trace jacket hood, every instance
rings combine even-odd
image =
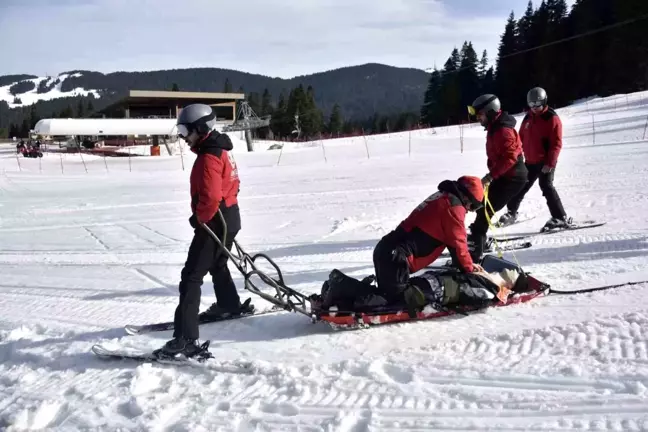
[[[207,138],[192,148],[192,152],[193,151],[198,154],[206,154],[206,153],[219,155],[222,150],[226,150],[229,151],[233,149],[233,144],[231,140],[227,134],[222,134],[214,130],[207,137]]]

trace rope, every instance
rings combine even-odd
[[[631,286],[635,285],[648,284],[648,280],[644,281],[632,282],[628,282],[617,284],[604,286],[600,287],[577,290],[572,291],[556,290],[550,289],[550,294],[565,295],[579,294],[588,293],[607,290],[625,286]]]
[[[493,217],[496,213],[488,197],[490,183],[485,186],[484,191],[484,198],[485,206],[484,211],[487,222],[489,226],[493,231],[497,228],[492,224],[488,209],[492,210]],[[499,258],[503,258],[503,253],[498,241],[495,237],[492,237]],[[515,262],[520,269],[521,267],[516,255],[512,249],[511,252]]]

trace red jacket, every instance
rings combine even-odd
[[[523,153],[521,140],[515,128],[516,121],[514,117],[505,112],[501,112],[496,118],[488,127],[486,147],[487,159],[487,164],[491,177],[495,179],[502,177],[513,177],[516,172],[515,168],[519,158]]]
[[[520,128],[520,137],[522,141],[525,158],[528,164],[543,164],[555,168],[557,163],[558,157],[562,147],[562,124],[560,119],[556,112],[552,109],[548,108],[543,113],[537,114],[530,112],[525,116]]]
[[[240,182],[235,161],[229,151],[233,149],[231,141],[227,135],[213,131],[205,140],[192,150],[198,154],[191,171],[190,180],[191,208],[200,223],[209,222],[216,214],[222,201],[227,208],[238,203],[237,198]]]
[[[473,264],[467,245],[464,220],[466,215],[466,210],[462,203],[456,195],[450,192],[453,182],[444,180],[439,186],[439,191],[428,198],[415,209],[400,225],[408,234],[419,237],[417,241],[417,251],[408,257],[410,272],[414,273],[435,261],[442,253],[447,246],[456,257],[458,262],[466,272],[472,272]],[[419,232],[424,234],[426,238],[421,241]]]

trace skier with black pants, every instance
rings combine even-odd
[[[470,115],[476,116],[480,123],[487,131],[486,149],[488,173],[481,179],[484,186],[488,185],[488,197],[489,205],[485,204],[477,213],[476,219],[470,227],[471,234],[467,238],[473,261],[479,262],[484,252],[486,237],[489,227],[488,221],[525,187],[528,173],[525,165],[520,138],[515,128],[516,121],[514,117],[507,113],[502,111],[500,101],[495,95],[486,94],[477,98],[468,109]]]
[[[181,274],[179,303],[175,312],[173,338],[155,353],[160,357],[181,355],[192,357],[204,351],[196,342],[199,336],[199,320],[229,316],[253,311],[249,304],[242,305],[227,265],[228,255],[202,225],[206,223],[228,250],[232,247],[234,239],[241,228],[240,216],[237,197],[240,183],[236,164],[231,154],[233,146],[229,137],[214,130],[216,118],[210,106],[202,104],[192,104],[183,109],[177,121],[178,135],[186,141],[193,152],[197,154],[190,177],[190,187],[192,215],[189,221],[194,230],[194,236],[189,249],[187,259]],[[206,273],[211,274],[217,301],[206,311],[199,315],[201,288]],[[227,230],[222,222],[219,210],[226,222]]]
[[[559,196],[553,184],[555,170],[559,154],[562,147],[562,123],[557,113],[547,105],[547,95],[544,89],[537,87],[530,90],[527,94],[527,103],[530,109],[529,113],[523,119],[519,132],[529,174],[527,183],[520,193],[507,203],[508,211],[500,218],[499,223],[502,227],[516,222],[519,207],[526,194],[533,186],[537,179],[552,217],[544,225],[543,230],[568,227],[571,222],[567,217]]]

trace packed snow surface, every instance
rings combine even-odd
[[[192,157],[186,152],[157,157],[107,158],[51,153],[40,159],[16,158],[14,146],[4,146],[0,163],[0,430],[113,431],[409,431],[438,430],[461,431],[648,431],[648,283],[577,296],[548,296],[527,304],[491,309],[465,317],[389,325],[351,331],[334,331],[324,323],[312,324],[306,316],[284,312],[201,326],[201,339],[210,339],[215,359],[200,366],[175,366],[98,358],[89,351],[93,343],[144,349],[158,347],[171,337],[171,332],[126,337],[123,325],[171,320],[177,301],[177,285],[190,240],[188,180]],[[284,150],[266,150],[272,143],[259,143],[255,153],[236,152],[241,181],[242,229],[237,239],[247,252],[267,252],[282,268],[288,285],[305,293],[317,292],[334,267],[354,276],[372,274],[372,247],[446,178],[486,174],[483,128],[465,127],[462,152],[459,127],[284,146]],[[608,221],[603,227],[534,237],[533,248],[504,254],[556,289],[570,290],[648,279],[648,142],[645,133],[648,109],[646,92],[586,101],[560,110],[566,138],[556,174],[556,185],[570,217]],[[534,217],[495,234],[537,232],[550,215],[537,185],[522,203],[521,213]],[[215,299],[209,276],[203,285],[202,310]],[[263,299],[252,297],[258,310],[271,307]],[[249,296],[235,275],[243,300]]]

